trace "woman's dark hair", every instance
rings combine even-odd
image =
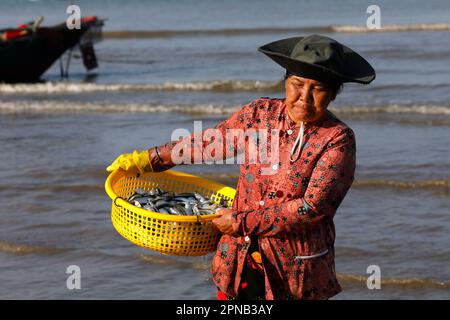
[[[337,95],[342,92],[344,85],[342,82],[338,82],[336,83],[326,83],[327,86]],[[286,69],[285,77],[284,75],[284,80],[287,80],[288,77],[295,74],[293,74],[287,70]]]

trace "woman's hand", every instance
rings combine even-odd
[[[135,150],[133,153],[128,153],[120,155],[111,165],[106,168],[107,172],[110,173],[119,169],[130,172],[135,173],[140,172],[141,174],[147,172],[153,172],[153,169],[150,163],[149,154],[148,150],[140,151]]]
[[[216,213],[220,215],[219,217],[212,220],[212,222],[222,233],[231,235],[235,233],[235,231],[232,226],[232,218],[233,210],[229,209],[223,209],[221,210]]]

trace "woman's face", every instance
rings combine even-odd
[[[321,117],[325,112],[329,104],[335,97],[335,93],[327,86],[323,83],[316,80],[301,77],[293,75],[290,75],[285,82],[286,103],[288,114],[296,123],[305,122],[313,122],[321,118]]]

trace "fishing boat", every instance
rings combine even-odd
[[[20,25],[17,28],[5,29],[0,30],[0,82],[8,83],[31,82],[39,82],[42,75],[60,58],[60,64],[61,76],[67,76],[72,50],[78,46],[80,49],[83,63],[88,71],[97,67],[97,61],[94,50],[93,43],[101,38],[101,29],[105,20],[98,19],[95,15],[81,18],[79,29],[69,29],[65,22],[60,24],[48,27],[41,26],[43,18],[41,17],[32,22]],[[68,50],[66,63],[62,63],[61,57]]]

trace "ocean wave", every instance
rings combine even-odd
[[[342,246],[337,246],[335,250],[336,250],[336,256],[338,256],[341,258],[357,258],[368,257],[372,257],[376,254],[375,253],[371,251],[359,248],[354,247]]]
[[[50,82],[34,84],[0,84],[0,94],[47,94],[103,92],[134,92],[138,91],[142,92],[163,91],[207,91],[216,92],[251,91],[280,92],[284,89],[281,81],[264,81],[242,80],[217,80],[215,81],[204,81],[180,83],[171,82],[152,84],[103,84],[81,83],[60,83]]]
[[[370,91],[376,91],[374,92],[389,90],[395,90],[393,91],[401,92],[405,90],[417,90],[417,88],[419,88],[429,90],[434,90],[445,89],[446,91],[450,88],[450,84],[448,83],[426,84],[421,84],[411,83],[407,84],[401,83],[396,83],[392,84],[388,84],[376,85],[370,87]]]
[[[186,259],[183,257],[173,257],[157,255],[149,254],[138,254],[137,256],[142,262],[157,265],[164,267],[173,267],[181,269],[192,269],[200,271],[205,271],[209,270],[211,258],[211,255],[207,256],[199,257],[194,257],[194,259]]]
[[[437,179],[409,181],[403,181],[376,179],[356,179],[351,188],[358,189],[388,189],[392,188],[404,190],[414,189],[423,190],[450,190],[450,180],[439,180]],[[39,188],[39,192],[48,192],[51,194],[59,194],[66,192],[76,194],[102,194],[104,191],[102,185],[93,184],[80,184],[74,185],[53,183],[46,186],[42,186]],[[239,177],[239,172],[232,172],[228,173],[202,173],[196,175],[203,176],[201,177],[235,187]],[[0,185],[0,192],[9,192],[14,193],[18,191],[24,193],[29,192],[33,193],[36,192],[36,185],[23,186],[19,185],[12,185]]]
[[[434,180],[412,181],[397,181],[393,180],[373,179],[366,179],[364,180],[355,180],[353,187],[358,188],[385,188],[408,189],[450,189],[450,180]]]
[[[390,105],[372,106],[350,106],[334,107],[330,107],[330,110],[337,114],[342,114],[344,115],[349,114],[410,114],[433,115],[450,115],[450,106],[428,105],[410,105],[388,104]]]
[[[0,252],[2,252],[22,255],[29,254],[45,254],[49,255],[58,254],[65,251],[64,249],[56,248],[45,247],[26,245],[28,244],[20,244],[12,243],[4,241],[0,241]]]
[[[345,25],[335,25],[330,27],[333,32],[344,33],[355,33],[378,32],[403,32],[426,31],[450,31],[450,24],[446,23],[434,23],[432,24],[402,24],[382,25],[380,29],[369,29],[365,26]]]
[[[90,112],[119,113],[123,112],[138,113],[170,113],[175,112],[187,114],[222,115],[227,115],[231,114],[239,108],[213,105],[157,105],[133,103],[114,104],[112,103],[87,103],[68,101],[48,101],[28,101],[6,102],[0,102],[0,113],[61,113],[84,112]]]
[[[188,37],[223,36],[240,36],[251,35],[274,34],[301,33],[355,33],[378,32],[393,32],[436,31],[446,31],[450,30],[450,24],[446,23],[431,23],[427,24],[400,24],[382,25],[380,29],[370,29],[363,25],[339,25],[317,26],[295,27],[280,27],[276,28],[270,27],[248,28],[211,29],[183,30],[120,30],[104,31],[102,36],[106,39],[159,38]]]
[[[45,185],[39,184],[30,184],[25,186],[21,185],[14,185],[10,184],[6,185],[0,185],[0,192],[7,192],[19,194],[18,192],[23,193],[35,193],[39,192],[39,196],[43,196],[42,194],[46,192],[56,198],[59,198],[61,194],[67,192],[75,195],[84,194],[91,195],[100,194],[104,193],[103,185],[97,184],[79,184],[75,185],[50,183]],[[44,207],[49,210],[51,207]],[[39,208],[41,205],[37,205],[39,210]]]
[[[351,187],[358,189],[373,188],[371,189],[377,188],[384,189],[382,188],[410,189],[446,189],[444,190],[450,189],[450,180],[441,179],[437,179],[404,181],[397,180],[377,179],[356,179]],[[231,172],[227,173],[204,173],[196,174],[210,180],[221,182],[226,182],[229,184],[235,184],[239,177],[239,172]]]
[[[171,113],[173,112],[187,114],[220,115],[230,115],[244,105],[237,105],[233,106],[229,105],[207,104],[182,104],[164,105],[166,104],[126,103],[88,102],[43,100],[39,101],[33,100],[20,100],[18,101],[8,101],[0,102],[0,113],[61,113],[84,112],[93,112],[116,113],[124,112],[137,113]],[[410,105],[388,104],[390,105],[370,106],[330,106],[329,110],[338,115],[358,115],[362,116],[382,114],[401,114],[424,115],[450,115],[450,106],[428,105]]]
[[[381,286],[397,287],[410,288],[431,288],[450,289],[450,282],[441,281],[432,279],[420,278],[389,278],[381,277]],[[354,275],[350,274],[342,274],[338,273],[337,276],[338,280],[345,284],[361,284],[366,285],[367,281],[367,276]]]
[[[295,28],[291,27],[269,28],[241,28],[219,29],[209,29],[187,30],[121,30],[107,31],[103,32],[104,39],[119,39],[142,38],[161,38],[184,37],[227,36],[255,35],[268,34],[281,34],[299,32],[333,32],[333,26],[319,26],[317,27],[301,27]]]
[[[210,266],[212,255],[205,257],[200,257],[203,259],[190,260],[161,256],[139,254],[138,256],[143,262],[157,265],[174,267],[182,269],[186,268],[199,270],[200,271],[207,271]],[[390,278],[382,277],[381,282],[381,286],[409,288],[413,289],[428,288],[450,289],[450,282],[447,282],[433,279],[421,278]],[[366,285],[368,276],[365,276],[353,274],[344,274],[338,273],[337,276],[338,280],[344,285]]]
[[[142,84],[111,84],[79,83],[57,82],[51,82],[32,84],[0,84],[0,94],[5,95],[21,95],[25,96],[33,94],[40,94],[44,95],[53,94],[76,94],[106,92],[207,92],[216,92],[220,93],[237,92],[253,92],[276,93],[284,93],[284,86],[283,81],[240,80],[212,80],[210,81],[173,82]],[[415,90],[419,87],[423,89],[434,90],[448,89],[450,86],[448,83],[428,84],[395,84],[390,84],[376,85],[368,89],[372,92],[377,92],[389,90],[400,91],[411,90]]]

